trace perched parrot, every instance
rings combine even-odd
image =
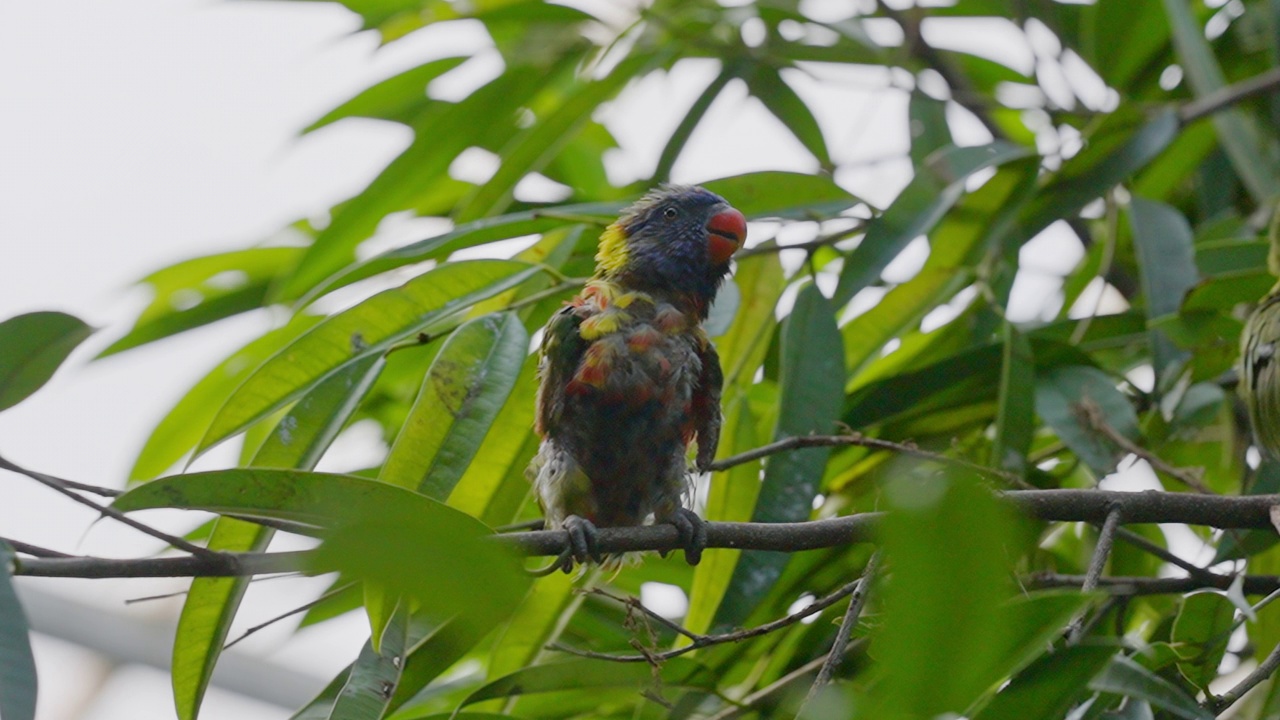
[[[1280,282],[1259,303],[1248,319],[1241,337],[1241,380],[1239,389],[1248,409],[1254,433],[1255,443],[1264,453],[1273,458],[1280,459],[1280,359],[1277,354],[1280,337]],[[1280,275],[1280,209],[1273,216],[1269,231],[1269,244],[1268,267],[1273,275]]]
[[[567,529],[571,545],[554,566],[569,571],[575,561],[602,560],[595,548],[596,527],[637,526],[652,520],[677,526],[688,563],[697,564],[706,541],[704,522],[681,502],[690,489],[687,447],[697,439],[696,471],[705,470],[714,458],[721,424],[722,372],[716,350],[700,325],[729,269],[729,260],[746,238],[745,216],[717,195],[699,187],[664,185],[630,206],[600,235],[596,273],[581,292],[549,320],[541,343],[536,428],[543,441],[528,470],[550,529]]]

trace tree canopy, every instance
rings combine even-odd
[[[431,61],[369,87],[302,130],[305,134],[352,117],[401,123],[414,141],[362,190],[319,219],[300,219],[275,237],[161,269],[143,279],[155,300],[103,355],[114,355],[243,313],[274,307],[281,322],[243,347],[229,347],[145,440],[124,493],[53,477],[0,458],[0,465],[87,504],[104,495],[111,518],[136,523],[172,545],[172,556],[123,560],[59,556],[10,537],[0,547],[0,715],[31,719],[37,682],[11,576],[193,576],[175,638],[172,679],[179,718],[194,719],[251,575],[299,570],[332,574],[332,588],[300,615],[307,626],[359,608],[370,619],[371,642],[297,718],[807,717],[1144,718],[1270,717],[1280,712],[1280,609],[1268,604],[1280,589],[1275,502],[1280,465],[1258,453],[1236,391],[1240,338],[1249,309],[1272,288],[1266,229],[1280,191],[1280,24],[1273,3],[1109,0],[1087,3],[964,0],[951,4],[656,0],[646,6],[513,0],[341,0],[386,45],[436,23],[482,23],[493,46]],[[699,480],[698,511],[710,522],[710,549],[696,568],[674,555],[536,578],[527,573],[564,548],[564,533],[529,530],[540,515],[524,472],[539,442],[533,428],[537,331],[590,277],[600,229],[645,189],[670,180],[713,105],[742,88],[792,134],[814,167],[699,179],[752,220],[751,238],[707,323],[724,367],[723,430],[715,472]],[[882,161],[910,161],[912,177],[887,205],[857,196],[848,178],[860,168],[839,145],[858,129],[826,100],[864,69],[904,100],[901,152]],[[600,112],[652,76],[681,77],[694,59],[717,67],[637,181],[616,184],[604,159],[618,143]],[[0,323],[0,410],[36,392],[91,329],[64,313],[34,313]],[[381,462],[348,475],[313,472],[334,441],[354,424],[376,425],[386,445]],[[150,530],[127,513],[156,506],[206,511],[217,517],[184,540]],[[372,253],[381,223],[393,214],[446,218],[450,229]],[[604,550],[672,550],[673,528],[603,529]],[[460,96],[444,97],[433,83],[495,52],[501,69]],[[678,585],[688,608],[673,619],[637,602],[644,583]],[[186,473],[182,463],[228,440],[241,443],[239,468]],[[968,34],[1026,44],[1027,62],[978,53]],[[461,179],[454,163],[477,150],[497,159],[492,173]],[[279,532],[318,538],[314,551],[269,552]],[[1043,279],[1044,257],[1079,257],[1063,276]],[[1044,307],[1025,305],[1036,280],[1051,287]]]

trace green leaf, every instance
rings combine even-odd
[[[101,358],[264,306],[276,277],[294,264],[303,251],[295,246],[251,249],[200,257],[178,263],[148,275],[138,283],[151,286],[154,293],[153,301],[142,311],[131,331],[98,354]]]
[[[525,358],[510,394],[485,435],[482,443],[447,499],[450,505],[492,524],[504,524],[511,521],[511,514],[502,510],[506,496],[518,494],[518,502],[523,501],[529,488],[523,472],[532,456],[532,449],[539,440],[533,431],[534,413],[538,383],[536,377],[538,361],[536,356],[530,355]]]
[[[708,549],[695,570],[689,596],[690,605],[683,624],[693,632],[705,632],[710,628],[732,582],[742,551],[734,549]],[[705,513],[709,521],[747,522],[751,519],[761,488],[759,480],[761,460],[742,464],[712,476]],[[752,412],[745,391],[739,390],[726,395],[725,416],[717,460],[761,446],[757,432],[757,419]]]
[[[403,72],[371,86],[330,111],[301,131],[304,135],[344,118],[361,117],[381,119],[409,123],[415,114],[434,102],[427,97],[426,90],[431,81],[465,62],[468,58],[463,56],[438,59]]]
[[[1072,216],[1089,203],[1145,166],[1164,151],[1178,135],[1180,124],[1176,111],[1171,109],[1159,112],[1151,117],[1133,112],[1118,112],[1109,117],[1091,137],[1084,150],[1067,161],[1052,180],[1042,188],[1023,214],[1021,228],[1023,236],[1029,238],[1055,221]]]
[[[722,196],[750,219],[779,218],[804,220],[825,219],[853,206],[860,201],[826,176],[779,171],[762,171],[701,183],[704,188]]]
[[[1133,241],[1138,261],[1148,321],[1178,311],[1186,294],[1198,281],[1198,273],[1193,254],[1193,239],[1191,227],[1179,211],[1165,204],[1134,197],[1130,206],[1130,219],[1133,232]],[[1187,357],[1187,353],[1180,350],[1159,330],[1152,330],[1151,337],[1155,368],[1158,377],[1163,378],[1168,371]]]
[[[541,170],[589,118],[594,110],[617,93],[632,79],[654,65],[661,57],[661,53],[634,51],[603,79],[577,83],[542,120],[516,135],[501,152],[502,162],[495,174],[460,206],[456,216],[459,221],[466,222],[504,210],[510,203],[516,184],[529,173]]]
[[[1263,266],[1248,270],[1224,272],[1211,277],[1196,284],[1186,298],[1183,307],[1184,314],[1192,311],[1203,310],[1216,310],[1229,313],[1239,303],[1253,303],[1267,294],[1277,280]]]
[[[253,370],[287,343],[319,322],[321,318],[308,315],[295,315],[287,325],[267,332],[230,355],[196,383],[157,425],[148,438],[129,473],[130,481],[147,480],[163,474],[199,443],[201,437],[223,403]]]
[[[780,407],[775,439],[832,432],[843,398],[843,346],[831,304],[813,284],[800,291],[792,312],[783,325],[781,340],[782,354]],[[752,520],[756,522],[782,522],[801,521],[809,518],[830,452],[830,448],[808,448],[772,456],[767,465]],[[784,554],[746,551],[740,558],[716,615],[714,627],[739,625],[747,617],[781,574],[791,556]]]
[[[584,595],[574,590],[574,578],[570,574],[555,573],[534,583],[492,649],[487,677],[501,677],[533,664],[544,651],[547,644],[553,641],[564,625],[582,603]]]
[[[707,111],[729,82],[737,76],[736,68],[732,65],[726,65],[717,76],[703,91],[688,110],[682,116],[679,124],[669,138],[658,160],[653,176],[653,182],[666,182],[670,180],[671,171],[692,134],[704,117]]]
[[[354,260],[355,247],[373,235],[379,222],[390,213],[411,208],[414,199],[445,177],[450,164],[466,148],[479,142],[479,131],[498,131],[512,124],[516,109],[551,77],[539,69],[528,66],[516,66],[459,102],[445,107],[442,112],[433,114],[415,130],[415,141],[358,195],[335,210],[331,223],[319,233],[281,289],[281,297],[298,298]]]
[[[75,348],[93,332],[92,328],[77,318],[61,312],[41,311],[16,316],[0,323],[0,411],[14,406],[35,392],[47,382]]]
[[[1130,403],[1108,376],[1095,368],[1084,366],[1067,366],[1053,369],[1037,376],[1035,399],[1037,412],[1065,444],[1100,477],[1113,471],[1124,452],[1086,417],[1087,403],[1097,410],[1098,417],[1115,432],[1132,440],[1139,436],[1137,416]]]
[[[411,488],[438,500],[445,500],[466,471],[495,419],[514,387],[528,352],[529,338],[518,318],[512,312],[478,318],[463,325],[450,336],[427,372],[418,396],[383,466],[380,479],[391,484]]]
[[[973,280],[973,271],[969,269],[983,253],[996,247],[1011,227],[1006,219],[1013,216],[1026,198],[1026,188],[1031,186],[1038,167],[1032,158],[1004,166],[979,189],[963,198],[946,215],[930,240],[931,250],[923,268],[910,280],[889,290],[876,305],[847,323],[842,330],[850,378],[846,389],[852,389],[862,383],[861,371],[881,356],[886,343],[919,323],[924,316]]]
[[[1089,692],[1088,682],[1100,673],[1116,652],[1116,647],[1077,645],[1045,653],[1031,665],[1015,676],[978,714],[976,720],[1057,720],[1068,716],[1068,711]]]
[[[893,572],[883,591],[883,628],[876,644],[882,671],[882,711],[873,716],[896,717],[934,717],[945,712],[962,712],[1005,674],[1012,629],[999,607],[1013,595],[1007,555],[1015,540],[1015,516],[974,478],[911,472],[907,465],[885,491],[891,507],[884,528],[884,552]]]
[[[393,619],[388,625],[375,651],[373,640],[366,643],[352,667],[346,683],[336,698],[328,716],[328,720],[377,720],[383,717],[392,696],[392,692],[398,683],[404,663],[409,625],[408,613],[402,606],[397,608]]]
[[[1249,115],[1237,108],[1229,107],[1212,114],[1211,121],[1217,130],[1219,142],[1229,158],[1237,174],[1255,201],[1260,204],[1270,202],[1280,194],[1280,183],[1267,159],[1274,157],[1273,148],[1266,145],[1260,128]],[[1204,30],[1192,14],[1191,5],[1183,0],[1164,0],[1163,4],[1169,21],[1174,45],[1190,86],[1199,98],[1218,92],[1227,85],[1223,72],[1205,36]]]
[[[0,715],[6,720],[35,720],[37,689],[37,674],[30,643],[29,629],[25,614],[14,589],[11,572],[13,560],[13,549],[6,543],[0,541]]]
[[[171,664],[171,681],[178,718],[188,720],[197,717],[217,660],[221,653],[229,630],[248,584],[248,578],[194,578],[186,598],[175,634]],[[218,518],[207,546],[210,550],[230,552],[253,552],[265,550],[272,535],[271,529],[249,522],[224,517]]]
[[[954,144],[946,116],[946,102],[932,98],[917,88],[911,92],[908,107],[909,130],[911,142],[910,155],[913,167],[923,166],[933,152]]]
[[[519,212],[457,225],[451,231],[384,252],[367,260],[350,265],[311,290],[299,303],[305,305],[317,297],[360,280],[407,265],[445,257],[456,251],[492,242],[555,230],[572,223],[564,217],[599,217],[603,227],[626,206],[623,202],[579,204]]]
[[[289,521],[324,528],[333,527],[351,517],[369,514],[378,509],[403,507],[441,523],[464,523],[475,534],[488,532],[482,523],[441,503],[406,489],[359,476],[265,468],[243,468],[200,472],[162,478],[135,488],[116,498],[112,506],[125,512],[156,508],[176,508],[255,518]]]
[[[785,81],[778,70],[768,65],[761,63],[754,66],[754,72],[746,77],[752,95],[758,98],[773,115],[778,118],[819,162],[823,168],[831,168],[833,164],[820,127],[811,110],[800,97]]]
[[[1034,402],[1035,372],[1031,345],[1023,334],[1019,333],[1013,324],[1005,322],[1003,332],[1003,347],[996,432],[991,452],[991,465],[1023,475],[1027,469],[1027,455],[1030,450],[1035,431],[1035,406]]]
[[[312,469],[352,415],[386,363],[381,356],[371,356],[326,379],[300,400],[281,420],[259,449],[251,464],[260,467]],[[195,578],[187,595],[179,620],[174,642],[171,676],[178,715],[183,720],[196,718],[215,665],[249,582],[249,578]],[[232,518],[218,518],[207,548],[220,551],[244,552],[265,550],[273,534],[270,528]]]
[[[413,279],[399,287],[378,294],[327,319],[272,356],[241,384],[214,418],[197,450],[197,454],[260,420],[332,372],[374,354],[381,354],[392,344],[410,338],[435,321],[514,286],[535,275],[537,269],[516,261],[477,260],[446,264]]]
[[[415,603],[414,615],[428,621],[432,629],[421,642],[411,640],[411,650],[390,706],[394,709],[510,617],[527,593],[532,579],[522,569],[520,559],[492,540],[490,531],[472,517],[433,502],[433,513],[421,513],[421,501],[432,501],[396,488],[391,488],[417,499],[412,503],[378,502],[349,513],[342,523],[329,532],[315,555],[315,567],[340,570],[344,575],[370,583],[390,596]]]
[[[1225,653],[1228,641],[1234,628],[1235,605],[1223,594],[1205,591],[1192,593],[1184,597],[1172,627],[1171,640],[1179,657],[1178,668],[1182,675],[1196,687],[1207,690],[1210,682],[1218,678],[1218,668]]]
[[[997,142],[977,147],[953,147],[933,154],[884,213],[871,223],[863,240],[846,259],[833,301],[836,306],[843,306],[859,291],[877,281],[884,268],[915,238],[928,233],[963,195],[967,178],[981,170],[1002,165],[1029,156],[1030,152],[1025,148],[1004,142]]]
[[[714,674],[697,662],[684,658],[674,658],[663,663],[659,674],[645,663],[610,663],[584,659],[563,661],[526,668],[488,683],[468,696],[460,708],[485,700],[501,698],[524,694],[595,688],[631,688],[642,691],[655,685],[712,689],[715,685]]]
[[[1127,657],[1117,655],[1104,671],[1089,684],[1091,690],[1117,694],[1146,701],[1175,715],[1186,720],[1213,720],[1214,716],[1202,708],[1178,688]]]

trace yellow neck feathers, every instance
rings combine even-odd
[[[625,233],[617,222],[608,226],[601,235],[596,256],[597,270],[597,275],[603,277],[615,275],[625,266],[628,256]]]

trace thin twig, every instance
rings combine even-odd
[[[993,493],[1030,517],[1045,521],[1104,523],[1111,510],[1120,509],[1123,524],[1173,523],[1228,529],[1271,529],[1271,508],[1280,503],[1278,495],[1223,496],[1161,491],[1123,492],[1100,490],[1059,489],[1055,490],[1015,490]],[[15,574],[61,577],[167,577],[230,576],[305,570],[301,556],[295,556],[294,564],[265,571],[243,563],[242,558],[284,558],[286,553],[230,555],[225,553],[210,553],[200,557],[124,559],[84,558],[15,558]],[[794,552],[876,541],[884,514],[872,512],[827,519],[789,523],[707,522],[707,547]],[[670,551],[682,547],[678,531],[670,524],[633,527],[599,527],[596,548],[605,554],[645,551]],[[567,532],[557,530],[513,533],[493,536],[491,540],[522,556],[557,556],[567,548]],[[1209,587],[1209,582],[1196,580],[1199,586]]]
[[[790,437],[713,462],[707,469],[714,471],[720,471],[782,452],[814,447],[853,446],[884,450],[966,469],[981,475],[1002,480],[1023,488],[1031,487],[1017,474],[964,460],[921,449],[912,443],[901,443],[865,436],[855,431],[836,435],[815,435]]]
[[[314,600],[305,604],[269,619],[264,622],[246,629],[240,636],[224,645],[223,650],[227,650],[254,634],[274,624],[300,612],[304,612],[354,586],[357,583],[351,582],[332,588]]]
[[[869,597],[871,584],[878,574],[882,553],[878,551],[873,555],[865,569],[831,647],[819,672],[800,707],[802,708],[815,698],[824,686],[830,683],[839,664],[843,658],[854,629]]]
[[[1120,527],[1117,531],[1117,538],[1184,570],[1194,577],[1201,579],[1214,579],[1226,577],[1219,575],[1186,560],[1152,542],[1135,532]]]
[[[588,594],[593,594],[608,598],[629,607],[638,610],[665,627],[694,641],[698,641],[702,636],[693,632],[653,611],[642,603],[638,597],[626,597],[614,594],[600,587],[588,589]]]
[[[707,635],[698,634],[681,627],[675,631],[691,640],[691,644],[661,652],[647,652],[637,655],[621,655],[584,650],[558,644],[547,645],[548,649],[564,652],[582,657],[620,662],[661,662],[709,646],[731,642],[738,642],[770,633],[794,624],[829,607],[857,590],[862,578],[847,584],[830,594],[808,605],[796,612],[762,625],[723,634]],[[676,626],[671,621],[661,618],[639,604],[635,604],[620,598],[614,598],[636,607],[669,627]]]
[[[48,558],[13,558],[13,575],[48,577],[72,577],[89,579],[155,577],[232,577],[289,572],[307,571],[311,550],[271,553],[215,553],[174,557],[123,559],[90,557]]]
[[[1271,677],[1280,666],[1280,644],[1259,664],[1255,670],[1229,691],[1219,696],[1211,696],[1206,699],[1203,706],[1215,714],[1220,714],[1242,698],[1246,693],[1257,685]]]
[[[0,543],[8,544],[17,552],[36,557],[47,558],[70,558],[76,556],[50,549],[5,537],[0,537]]]
[[[1273,68],[1260,74],[1223,88],[1185,104],[1179,109],[1179,119],[1185,125],[1209,115],[1232,106],[1250,97],[1280,88],[1280,68]]]
[[[816,238],[812,240],[788,245],[770,244],[764,244],[740,251],[733,256],[738,260],[756,255],[769,254],[774,254],[789,250],[797,250],[812,251],[822,247],[828,246],[849,238],[865,230],[865,224],[859,223],[853,227]]]
[[[707,718],[707,720],[729,720],[751,710],[755,704],[787,688],[794,683],[820,668],[826,661],[826,656],[815,659],[799,667],[767,686],[742,698],[737,704],[728,707]],[[846,653],[862,649],[867,643],[866,638],[861,638],[849,644]]]
[[[1171,477],[1201,493],[1214,494],[1212,490],[1206,486],[1196,472],[1176,467],[1160,458],[1153,453],[1130,440],[1107,423],[1103,412],[1097,404],[1085,398],[1078,406],[1079,411],[1092,428],[1104,436],[1122,450],[1147,461],[1153,469]]]
[[[50,488],[76,502],[94,509],[102,514],[137,530],[196,556],[216,556],[220,554],[203,547],[192,543],[182,538],[165,533],[140,522],[109,506],[100,505],[78,494],[74,491],[86,487],[79,483],[69,483],[63,479],[26,469],[0,456],[0,468],[26,476]]]
[[[1126,576],[1100,577],[1096,591],[1119,596],[1137,596],[1167,594],[1181,594],[1201,589],[1229,590],[1233,577],[1219,576],[1215,579],[1200,579],[1192,577],[1170,578]],[[1021,579],[1022,586],[1032,590],[1064,588],[1078,589],[1084,581],[1084,576],[1052,573],[1036,573]],[[1247,595],[1264,595],[1280,589],[1280,576],[1266,575],[1251,575],[1244,578],[1243,593]]]

